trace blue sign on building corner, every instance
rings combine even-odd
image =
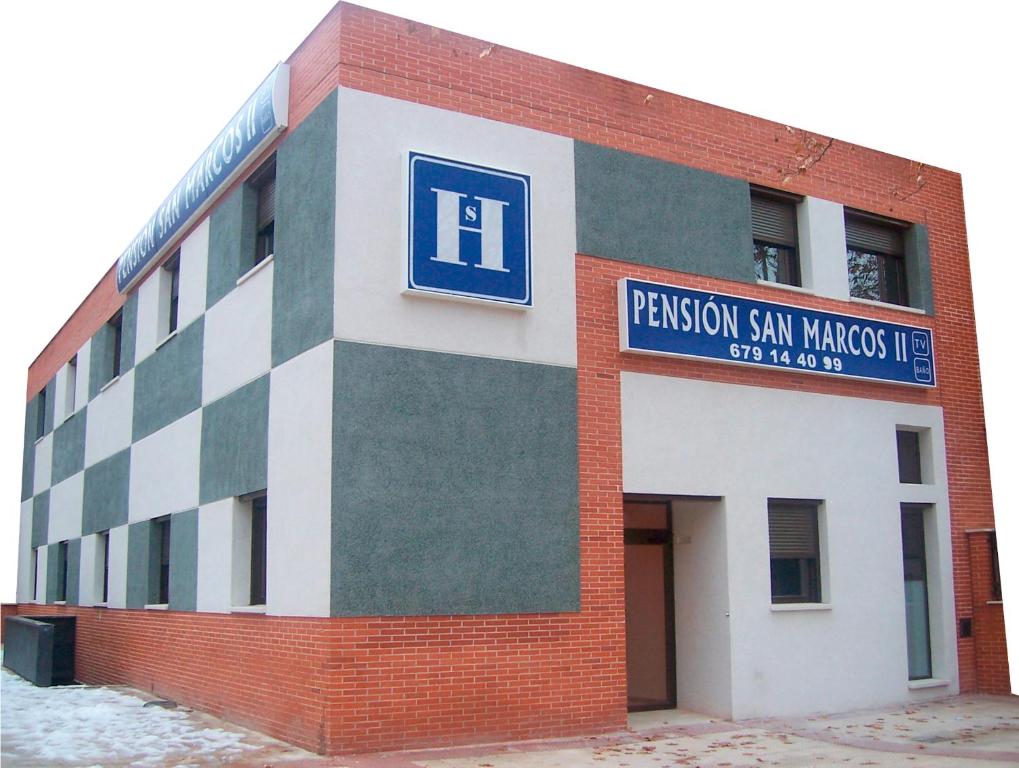
[[[412,291],[484,300],[527,307],[531,306],[530,177],[526,175],[418,153],[409,152],[408,246],[405,289]]]

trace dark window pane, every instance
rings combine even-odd
[[[36,435],[36,439],[43,437],[45,433],[45,419],[47,403],[46,391],[44,387],[39,393],[37,400]]]
[[[991,591],[993,600],[1002,600],[1002,593],[999,566],[998,551],[996,537],[996,532],[989,533],[989,542],[991,557],[991,574],[992,580]]]
[[[102,596],[102,602],[108,602],[109,582],[109,531],[101,535],[102,545],[103,567]]]
[[[928,605],[928,591],[925,552],[924,517],[922,508],[904,506],[901,513],[907,640],[907,654],[909,679],[923,679],[932,677]]]
[[[917,484],[922,483],[920,444],[920,435],[916,432],[905,430],[898,430],[896,434],[897,442],[898,460],[899,482]]]
[[[819,573],[819,548],[816,503],[789,502],[772,500],[768,504],[772,599],[773,603],[820,602],[821,596]]]
[[[66,601],[67,591],[68,566],[67,562],[68,556],[68,542],[64,541],[59,543],[57,553],[58,560],[57,569],[57,580],[56,601]]]
[[[179,250],[176,255],[168,262],[166,268],[169,273],[169,306],[168,333],[172,333],[177,329],[178,323],[179,291],[180,261]]]
[[[267,506],[266,497],[262,496],[252,500],[252,509],[250,589],[250,605],[264,605],[266,601],[266,522]]]
[[[880,271],[877,255],[862,251],[851,250],[847,252],[848,260],[850,295],[857,298],[879,301],[881,296],[880,287]]]
[[[109,322],[112,334],[112,356],[111,369],[109,379],[111,380],[119,376],[121,372],[122,321],[122,313],[118,312]]]
[[[754,249],[755,270],[757,279],[791,285],[800,285],[797,254],[794,248],[755,242]]]
[[[157,604],[168,604],[169,590],[170,546],[170,527],[171,523],[169,517],[156,522],[159,557],[159,574]]]

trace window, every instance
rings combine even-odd
[[[101,587],[99,591],[101,595],[101,603],[108,603],[109,591],[109,549],[110,545],[109,530],[99,533],[99,542],[98,553],[101,560],[100,568],[102,576]]]
[[[57,551],[57,580],[54,600],[58,602],[65,602],[67,598],[68,564],[68,541],[63,541],[58,544]]]
[[[846,243],[850,293],[852,297],[908,306],[904,251],[904,235],[907,225],[884,218],[847,210],[845,214]]]
[[[899,429],[896,433],[898,460],[899,483],[919,484],[923,482],[920,441],[920,434],[915,431]]]
[[[163,267],[167,274],[166,286],[168,303],[167,308],[167,335],[175,332],[178,326],[179,289],[180,269],[180,250],[178,250]]]
[[[32,572],[31,601],[38,601],[38,548],[33,548],[31,552],[31,568]]]
[[[264,605],[266,601],[266,559],[267,543],[266,532],[267,498],[264,494],[251,500],[251,539],[250,562],[250,605]]]
[[[751,192],[751,217],[753,236],[753,248],[757,280],[800,286],[801,282],[798,250],[797,245],[796,206],[799,201],[798,197],[779,192],[753,188]]]
[[[989,544],[991,560],[991,593],[993,601],[1002,601],[1002,593],[999,566],[998,551],[996,537],[996,530],[989,533]]]
[[[110,332],[111,346],[111,359],[110,375],[108,380],[112,380],[120,376],[121,372],[121,356],[123,316],[122,311],[118,311],[107,323]]]
[[[924,506],[902,505],[901,514],[907,645],[908,672],[910,680],[932,678],[931,645],[929,625],[928,592],[924,522]]]
[[[45,434],[46,411],[47,405],[47,395],[46,390],[44,387],[38,394],[37,402],[36,423],[36,439],[41,439]]]
[[[166,605],[169,601],[170,545],[170,536],[171,518],[168,516],[153,520],[153,527],[152,531],[153,539],[152,553],[157,567],[155,588],[151,597],[155,604]]]
[[[77,356],[74,356],[68,363],[66,367],[64,386],[65,386],[64,396],[65,400],[64,407],[64,417],[65,419],[73,414],[75,409],[75,403],[77,372]]]
[[[768,506],[772,603],[821,603],[818,522],[818,510],[819,502],[781,499],[769,499]]]
[[[257,265],[274,254],[275,202],[276,165],[275,154],[253,174],[248,183],[257,193],[256,216],[256,236],[255,251],[252,266]]]

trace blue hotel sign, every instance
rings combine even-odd
[[[409,216],[405,290],[484,300],[531,307],[530,178],[525,175],[412,152],[409,157]]]
[[[654,283],[626,278],[619,281],[620,342],[622,351],[693,358],[928,387],[936,386],[932,334],[929,329]]]
[[[118,290],[123,293],[128,291],[163,254],[174,237],[197,219],[229,185],[287,125],[289,90],[289,65],[279,64],[239,110],[167,197],[119,258],[116,270]]]

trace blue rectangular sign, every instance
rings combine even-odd
[[[929,329],[625,278],[619,281],[620,342],[622,351],[699,358],[717,361],[929,387],[936,386],[932,333]]]
[[[288,123],[289,66],[281,63],[263,82],[166,198],[119,258],[116,272],[118,292],[125,293],[144,275],[174,237],[188,226],[211,205],[218,195]]]
[[[525,175],[411,152],[409,158],[409,214],[406,289],[527,306],[532,305],[530,247],[530,178]]]

